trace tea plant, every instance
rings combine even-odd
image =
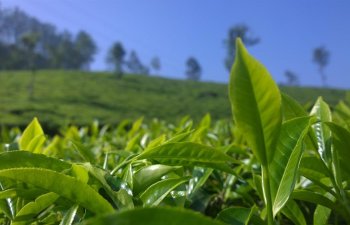
[[[52,138],[47,138],[36,117],[23,132],[16,128],[8,130],[3,128],[0,141],[4,144],[0,154],[0,223],[5,224],[150,224],[202,224],[206,225],[241,224],[339,224],[350,223],[349,185],[350,171],[349,160],[350,133],[349,128],[350,109],[345,102],[340,102],[333,112],[322,98],[318,99],[309,113],[297,102],[281,92],[266,69],[247,52],[240,40],[237,40],[236,60],[232,69],[229,86],[229,93],[233,116],[232,124],[225,121],[212,122],[207,114],[196,127],[190,118],[184,118],[177,126],[156,120],[146,124],[141,117],[132,124],[124,120],[118,127],[100,126],[96,121],[85,127],[62,127],[60,133]]]

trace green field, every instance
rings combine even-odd
[[[97,119],[104,124],[116,124],[126,118],[132,120],[142,116],[147,120],[156,118],[170,122],[177,122],[182,117],[187,115],[197,121],[209,112],[213,119],[231,119],[231,111],[227,91],[227,84],[175,80],[158,77],[147,76],[127,75],[119,80],[110,73],[93,73],[74,71],[41,71],[36,73],[33,98],[29,98],[28,88],[32,77],[30,72],[0,72],[0,125],[18,125],[23,126],[37,116],[46,129],[55,128],[59,125],[70,123],[81,125],[90,124],[92,120]],[[335,105],[339,99],[344,99],[345,90],[292,87],[281,87],[282,91],[286,92],[303,104],[312,103],[319,96],[323,96],[330,105]]]
[[[314,95],[325,94],[325,99],[344,98],[345,91],[303,88],[283,88],[306,104],[309,98],[315,98],[304,107],[294,99],[282,93],[264,66],[258,63],[246,50],[238,38],[236,61],[233,67],[228,86],[220,84],[173,81],[154,77],[130,76],[117,80],[109,74],[95,74],[44,72],[36,77],[35,95],[28,99],[27,87],[30,75],[17,73],[2,75],[4,89],[3,111],[11,107],[13,123],[22,115],[24,121],[41,110],[44,115],[33,119],[25,129],[1,127],[0,136],[0,224],[22,225],[26,224],[95,225],[162,225],[166,223],[174,225],[241,225],[245,224],[260,225],[303,225],[350,224],[350,121],[350,110],[349,95],[334,107]],[[57,134],[50,136],[38,121],[44,118],[47,124],[64,122],[70,119],[77,123],[89,122],[88,126],[62,126]],[[140,115],[150,118],[155,116],[170,120],[178,120],[182,113],[187,114],[193,113],[196,119],[187,117],[176,123],[157,120],[131,119]],[[225,120],[226,116],[214,120],[208,113],[198,122],[193,122],[210,109],[218,118],[220,112],[230,113],[231,106],[233,119]],[[102,121],[109,124],[102,125],[92,119],[102,112],[106,113]],[[113,125],[123,118],[129,119]],[[198,103],[203,105],[195,112]],[[181,111],[172,112],[179,106]]]

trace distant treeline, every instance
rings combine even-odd
[[[0,8],[0,69],[15,69],[13,70],[34,68],[39,69],[87,69],[92,61],[93,57],[97,50],[97,46],[91,37],[87,32],[81,31],[74,35],[68,31],[59,32],[54,25],[42,22],[17,8],[11,9]]]

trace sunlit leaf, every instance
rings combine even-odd
[[[19,146],[21,150],[26,150],[32,152],[40,152],[42,146],[45,140],[44,132],[43,131],[39,122],[37,118],[34,118],[31,123],[27,126],[22,135],[19,141]]]
[[[8,169],[0,170],[0,177],[13,179],[19,181],[34,185],[55,193],[72,201],[78,204],[96,214],[100,213],[104,213],[113,211],[112,206],[93,189],[88,185],[75,178],[50,170],[46,169],[30,168],[15,168],[13,169]]]
[[[271,178],[270,182],[271,192],[273,204],[273,214],[276,215],[280,209],[284,206],[293,190],[296,181],[296,177],[302,153],[303,141],[304,137],[307,133],[310,125],[310,117],[301,117],[285,122],[282,127],[276,151],[274,155],[273,161],[269,165],[269,174]]]
[[[234,173],[227,163],[233,162],[238,163],[238,162],[224,153],[212,147],[190,142],[182,142],[178,143],[168,143],[143,152],[136,158],[141,159],[150,159],[155,160],[163,164],[172,165],[199,166],[207,167],[222,170],[230,173]]]
[[[281,96],[278,87],[265,67],[248,53],[240,39],[237,39],[236,46],[237,51],[234,64],[231,73],[229,85],[229,94],[232,107],[233,115],[235,122],[240,130],[244,133],[244,136],[259,161],[264,166],[272,160],[278,136],[282,118],[281,107]]]
[[[145,206],[155,206],[159,205],[162,200],[173,190],[180,185],[188,181],[190,179],[185,177],[186,178],[173,178],[162,180],[158,182],[153,184],[142,193],[140,194],[140,198],[143,202],[144,207]]]

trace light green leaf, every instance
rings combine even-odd
[[[44,156],[46,155],[31,153],[27,151],[12,151],[8,152],[5,152],[0,154],[0,169],[7,169],[21,167],[32,167],[43,168],[53,170],[59,172],[70,169],[72,165],[70,163],[55,158]]]
[[[50,170],[45,169],[31,168],[16,168],[10,169],[0,170],[0,177],[13,179],[19,181],[23,182],[42,188],[55,193],[72,201],[77,203],[87,209],[96,214],[103,213],[107,213],[113,211],[112,206],[100,195],[93,189],[88,185],[75,178]]]
[[[145,190],[151,185],[156,182],[161,180],[161,176],[162,177],[168,173],[171,172],[175,171],[181,168],[182,167],[176,166],[169,166],[165,165],[155,164],[156,165],[152,165],[145,167],[144,167],[137,171],[133,176],[133,191],[134,195],[138,195],[141,192]]]
[[[319,121],[312,126],[316,137],[317,138],[318,152],[323,161],[324,161],[329,167],[332,160],[331,149],[331,133],[329,129],[324,123],[325,122],[331,122],[332,120],[331,112],[329,106],[323,101],[322,97],[319,97],[316,102],[311,111],[310,115],[314,115],[318,120]]]
[[[123,180],[129,185],[130,189],[133,189],[133,170],[132,163],[129,164],[124,168],[123,173]]]
[[[303,141],[304,137],[307,133],[310,125],[310,117],[301,117],[285,122],[282,126],[278,142],[277,147],[273,160],[269,165],[269,174],[271,178],[270,183],[273,206],[273,212],[274,216],[278,213],[288,200],[288,199],[294,188],[295,183],[296,179],[296,175],[298,170],[303,148]]]
[[[87,169],[82,165],[76,164],[72,164],[72,169],[71,167],[72,173],[72,175],[82,182],[84,183],[88,183],[89,177],[89,175]]]
[[[90,162],[92,163],[96,161],[93,153],[90,148],[85,147],[82,143],[82,142],[77,141],[73,140],[70,140],[74,148],[74,149],[78,151],[80,155],[85,161]]]
[[[142,201],[144,206],[155,206],[159,205],[164,198],[173,190],[180,185],[188,181],[190,179],[186,177],[184,178],[171,178],[159,181],[159,182],[153,184],[148,188],[141,194],[140,193],[140,198]]]
[[[284,93],[281,93],[282,99],[282,107],[283,117],[285,121],[298,117],[304,117],[308,115],[308,114],[302,106],[294,99],[288,95]]]
[[[278,88],[271,76],[264,66],[249,54],[245,48],[241,40],[237,38],[236,45],[237,51],[235,61],[231,73],[229,85],[229,95],[235,122],[239,128],[244,134],[246,140],[260,163],[264,166],[272,160],[274,154],[275,146],[278,136],[282,118],[281,107],[281,96]]]
[[[179,208],[166,208],[156,207],[154,208],[139,208],[132,210],[122,211],[116,212],[112,214],[100,216],[96,218],[86,221],[83,225],[134,225],[138,224],[147,225],[182,225],[186,224],[191,225],[226,225],[220,221],[216,221],[197,212],[185,209]]]
[[[16,225],[22,225],[28,224],[28,222],[38,215],[38,214],[51,205],[59,198],[59,195],[55,193],[51,192],[50,192],[37,197],[34,202],[30,202],[20,209],[21,210],[17,213],[13,223],[11,224]]]
[[[1,191],[0,192],[0,199],[4,199],[16,197],[17,195],[17,190],[15,189],[9,189]]]
[[[228,165],[229,162],[238,162],[224,153],[212,147],[190,142],[184,142],[178,143],[167,143],[163,145],[145,151],[138,156],[137,159],[152,159],[157,161],[163,164],[172,165],[196,166],[200,166],[212,168],[221,170],[225,171],[229,173],[234,173],[232,169]]]
[[[60,223],[60,225],[72,225],[78,209],[80,207],[77,205],[75,205],[71,207],[65,214],[63,218]]]
[[[135,121],[132,125],[132,127],[130,131],[128,133],[128,138],[131,139],[140,129],[142,125],[143,121],[143,117],[141,117]]]
[[[329,224],[327,222],[331,213],[331,209],[330,209],[327,207],[321,205],[317,205],[317,206],[314,212],[313,219],[313,225],[325,225]]]
[[[23,133],[19,141],[19,146],[21,150],[26,150],[32,152],[40,152],[42,146],[45,140],[44,132],[43,131],[39,122],[37,118],[35,117],[32,121],[26,128]]]

